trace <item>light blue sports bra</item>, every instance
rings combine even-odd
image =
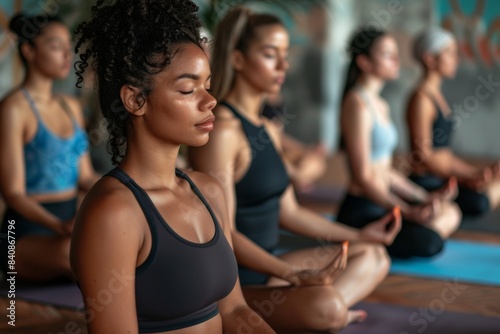
[[[78,125],[74,117],[68,109],[63,100],[60,101],[63,108],[71,117],[74,134],[68,138],[62,138],[52,133],[43,123],[38,110],[32,98],[29,93],[25,88],[20,88],[28,102],[37,120],[37,132],[31,141],[24,145],[25,172],[26,182],[26,190],[28,194],[41,194],[62,192],[76,188],[79,174],[79,164],[81,156],[88,150],[88,142],[86,134]]]
[[[393,153],[397,145],[398,139],[398,135],[397,130],[393,122],[391,121],[385,124],[381,122],[376,110],[372,106],[367,95],[365,93],[362,88],[356,88],[356,90],[371,113],[373,118],[373,125],[371,135],[371,161],[375,161],[392,156]]]

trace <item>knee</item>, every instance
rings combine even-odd
[[[431,257],[438,254],[443,250],[444,246],[444,241],[435,231],[429,230],[427,235],[423,238],[419,240],[419,245],[415,255],[422,257]]]
[[[459,227],[463,217],[462,212],[459,206],[455,203],[450,203],[447,208],[448,216],[450,221],[450,225],[452,225],[455,231]]]
[[[489,198],[485,195],[483,193],[480,197],[479,195],[476,201],[475,201],[472,209],[472,213],[477,215],[484,214],[490,211],[490,205]]]
[[[69,256],[70,256],[70,252],[71,238],[69,237],[64,237],[59,240],[58,247],[58,255],[55,260],[56,262],[57,260],[57,265],[61,270],[65,276],[72,276],[72,272],[71,270]]]
[[[329,285],[316,290],[311,297],[313,298],[313,306],[310,310],[314,316],[310,317],[309,330],[325,332],[335,332],[339,331],[347,325],[347,316],[348,310],[342,297],[339,292]]]
[[[387,252],[386,247],[381,244],[362,244],[360,253],[364,260],[364,266],[368,271],[370,267],[372,271],[371,277],[378,277],[380,281],[385,278],[388,273],[390,269],[391,262],[390,257]]]
[[[472,196],[466,196],[468,195],[459,196],[456,201],[465,215],[479,215],[484,214],[490,211],[490,201],[486,194],[475,194]]]

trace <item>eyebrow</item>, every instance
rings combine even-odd
[[[264,49],[269,49],[267,48],[272,49],[278,51],[279,51],[279,47],[272,45],[267,44],[269,45],[264,45],[260,48],[263,50]],[[289,48],[288,48],[284,51],[288,52],[289,50]]]
[[[178,81],[182,79],[187,79],[196,80],[194,81],[200,80],[200,76],[196,74],[190,73],[185,73],[183,74],[182,74],[175,79],[175,81]],[[206,79],[207,82],[210,78],[211,80],[211,75]]]

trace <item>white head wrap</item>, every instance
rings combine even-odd
[[[416,37],[414,44],[413,54],[416,59],[420,61],[423,57],[425,53],[437,54],[441,51],[453,41],[455,40],[453,34],[441,28],[432,28],[425,31]]]

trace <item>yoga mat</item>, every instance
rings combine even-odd
[[[340,334],[418,334],[422,333],[427,334],[500,334],[500,318],[496,317],[488,317],[467,313],[447,312],[445,303],[432,302],[428,305],[422,305],[423,313],[417,308],[406,307],[379,303],[360,303],[354,306],[353,309],[363,309],[367,311],[368,315],[367,319],[362,323],[352,324],[340,332]]]
[[[474,242],[455,240],[451,239],[446,241],[445,248],[443,252],[432,258],[419,258],[404,260],[393,259],[390,273],[437,279],[449,279],[472,283],[492,285],[500,286],[500,245],[492,244],[482,244]]]
[[[56,306],[56,307],[69,308],[74,310],[79,309],[83,309],[83,300],[79,289],[76,284],[66,283],[68,284],[44,286],[34,286],[16,287],[15,298],[17,300],[22,300]],[[4,287],[0,291],[0,296],[6,297],[8,292]]]
[[[495,210],[487,213],[483,215],[474,217],[470,216],[465,216],[460,226],[460,229],[488,232],[500,233],[500,208]]]

